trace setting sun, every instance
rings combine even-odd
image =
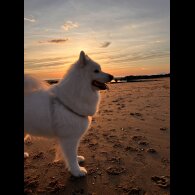
[[[31,73],[45,79],[61,78],[69,66],[77,60],[80,52],[82,50],[101,65],[103,69],[110,72],[116,76],[125,75],[170,73],[170,67],[169,24],[169,1],[126,1],[104,1],[103,3],[98,1],[40,1],[35,1],[25,0],[24,19],[24,63],[25,73]]]

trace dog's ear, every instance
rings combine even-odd
[[[87,61],[89,61],[91,59],[87,56],[89,55],[85,55],[86,62]]]
[[[80,54],[79,61],[79,65],[80,63],[81,67],[85,66],[87,63],[87,61],[84,51],[81,51]]]

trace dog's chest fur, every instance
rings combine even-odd
[[[39,136],[44,136],[51,137],[55,136],[66,137],[78,137],[82,136],[89,126],[91,122],[91,117],[88,116],[84,117],[79,116],[67,109],[61,104],[57,101],[53,102],[51,100],[52,97],[46,92],[41,92],[32,94],[25,98],[24,102],[25,106],[24,115],[24,123],[25,129],[29,134]]]

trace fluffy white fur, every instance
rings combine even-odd
[[[79,162],[84,161],[84,156],[77,156],[77,151],[80,140],[88,128],[91,122],[91,117],[95,114],[98,109],[100,98],[99,90],[96,86],[92,85],[92,81],[97,81],[101,83],[105,83],[111,81],[113,77],[110,75],[101,71],[101,66],[92,60],[82,51],[81,51],[79,59],[75,64],[73,64],[63,79],[57,85],[50,86],[28,75],[24,75],[24,124],[25,134],[29,134],[37,136],[55,137],[58,139],[61,146],[66,164],[71,174],[77,177],[86,175],[87,172],[85,168],[79,166]],[[28,153],[24,153],[24,157],[28,157]],[[70,109],[65,108],[67,105]],[[56,97],[59,101],[55,101]]]

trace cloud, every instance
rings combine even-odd
[[[111,43],[112,42],[105,42],[103,43],[102,43],[100,47],[104,48],[108,47]]]
[[[54,39],[43,41],[42,41],[37,42],[41,44],[46,43],[55,43],[56,44],[63,43],[69,40],[68,38],[64,39]]]
[[[112,62],[119,63],[121,63],[128,62],[126,63],[133,62],[141,60],[147,60],[159,58],[169,57],[170,55],[171,54],[167,51],[157,51],[155,52],[147,52],[149,53],[143,52],[136,53],[129,55],[125,56],[125,55],[121,57],[119,56],[115,58],[112,59]]]
[[[32,23],[36,22],[36,20],[32,18],[33,19],[27,18],[24,17],[24,21],[32,22]]]
[[[71,29],[79,27],[78,23],[73,23],[72,21],[68,21],[64,23],[61,27],[66,31],[70,30]]]
[[[68,57],[58,57],[52,58],[54,57],[48,58],[42,58],[34,59],[24,60],[24,63],[26,67],[25,69],[28,71],[35,70],[41,70],[46,68],[48,69],[55,70],[59,68],[59,69],[66,66],[67,65],[72,63],[72,56]]]

